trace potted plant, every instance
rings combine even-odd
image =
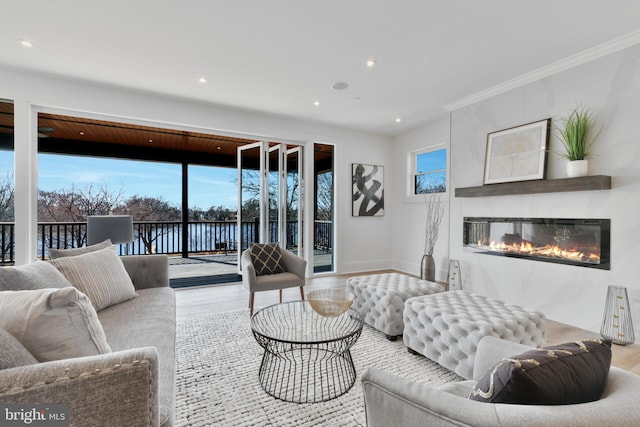
[[[590,156],[592,147],[601,132],[598,132],[595,136],[591,137],[591,129],[593,125],[592,112],[587,108],[583,106],[578,106],[566,117],[561,119],[562,125],[557,127],[557,129],[565,150],[560,156],[568,160],[567,167],[567,173],[568,177],[586,176],[588,173],[588,157]]]

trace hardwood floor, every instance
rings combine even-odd
[[[239,282],[233,284],[176,289],[176,318],[180,320],[226,311],[248,308],[249,293]],[[553,345],[591,337],[599,337],[598,333],[578,328],[548,319],[547,324],[547,345]],[[640,374],[640,345],[635,344],[628,346],[613,345],[612,365]],[[359,274],[333,275],[315,277],[306,281],[305,292],[317,289],[335,287],[343,287],[347,278]],[[256,293],[255,300],[255,310],[278,302],[278,291]],[[283,290],[283,301],[297,300],[300,296],[298,288],[292,288]],[[376,273],[390,272],[393,270],[377,271]]]

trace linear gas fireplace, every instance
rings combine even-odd
[[[464,217],[463,246],[487,254],[521,258],[534,260],[610,270],[610,219],[571,219],[531,218],[506,218]]]

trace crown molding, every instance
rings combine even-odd
[[[640,43],[640,29],[607,42],[588,49],[530,72],[524,74],[515,78],[447,104],[441,107],[448,111],[453,111],[511,90],[561,72]]]

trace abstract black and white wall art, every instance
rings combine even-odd
[[[382,166],[361,164],[353,164],[352,165],[352,216],[384,216],[384,170]]]

